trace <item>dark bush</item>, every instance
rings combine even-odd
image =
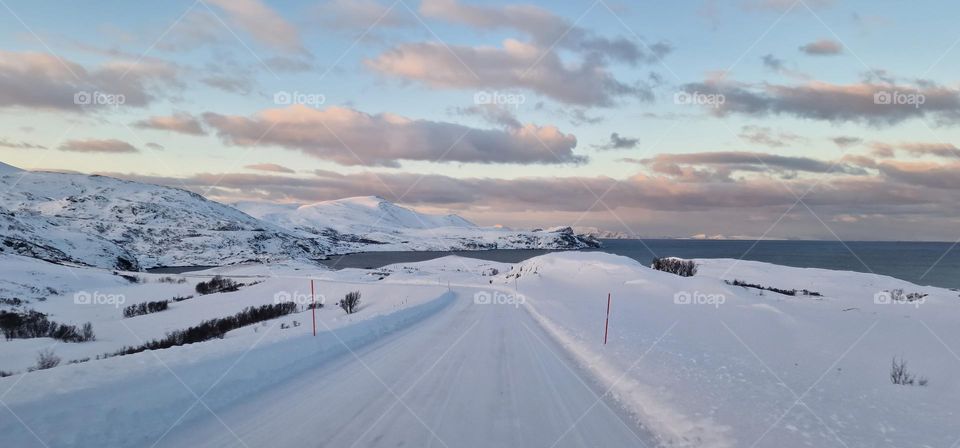
[[[91,323],[84,324],[82,330],[72,325],[60,324],[49,320],[45,314],[32,310],[23,313],[0,311],[0,326],[6,339],[23,339],[43,337],[48,337],[60,340],[64,342],[87,342],[95,339]]]
[[[200,342],[222,337],[228,332],[242,327],[296,312],[297,304],[293,302],[285,302],[277,304],[269,304],[258,307],[249,307],[233,316],[208,320],[203,322],[196,326],[168,333],[164,338],[148,342],[136,347],[126,347],[114,353],[113,356],[131,354],[149,350],[163,349],[171,347]]]
[[[734,281],[725,280],[726,283],[730,285],[769,291],[790,296],[795,296],[799,295],[815,297],[822,297],[821,293],[804,289],[801,290],[793,289],[788,290],[774,287],[763,286],[758,284],[754,284],[735,279]]]
[[[117,269],[124,271],[137,271],[138,268],[135,262],[125,258],[121,257],[117,257],[115,265]]]
[[[358,290],[353,292],[350,292],[345,295],[344,299],[339,302],[339,306],[348,314],[352,314],[357,311],[357,308],[360,303],[361,294]]]
[[[691,277],[695,275],[697,271],[697,265],[691,260],[685,260],[669,257],[658,257],[653,259],[652,265],[651,267],[656,270],[672,273],[684,277]]]
[[[176,296],[171,299],[172,301],[176,302],[180,302],[191,299],[195,296],[191,295],[187,295],[189,296]]]
[[[203,295],[222,292],[233,292],[238,290],[243,285],[227,278],[218,275],[205,282],[201,282],[197,284],[195,289],[197,293]]]
[[[157,301],[145,302],[128,306],[123,309],[123,316],[126,318],[148,314],[163,311],[168,309],[169,302],[165,300],[163,301]]]

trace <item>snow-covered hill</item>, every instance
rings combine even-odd
[[[333,253],[346,253],[366,251],[451,250],[553,248],[570,249],[596,247],[599,243],[591,238],[575,234],[570,228],[557,228],[533,231],[521,231],[490,227],[480,227],[457,215],[436,215],[421,213],[398,205],[376,196],[369,196],[327,201],[302,206],[255,203],[235,203],[238,209],[277,226],[288,229],[302,237],[323,239],[330,246]]]
[[[327,248],[313,240],[299,238],[230,207],[184,190],[99,176],[45,172],[25,172],[5,165],[0,171],[0,240],[3,251],[59,262],[110,268],[134,269],[158,266],[194,265],[216,265],[253,260],[321,257]]]
[[[314,259],[333,254],[379,250],[467,250],[505,248],[575,249],[593,245],[592,241],[575,235],[569,230],[546,232],[519,232],[479,227],[455,215],[442,216],[422,214],[376,197],[356,198],[324,202],[301,207],[271,204],[239,204],[245,212],[185,190],[94,175],[26,171],[0,163],[0,251],[61,263],[133,270],[162,266],[222,265],[250,261],[275,261],[285,259]]]
[[[573,228],[576,233],[586,235],[598,239],[636,239],[640,237],[637,235],[632,235],[626,232],[606,230],[595,227],[578,226]]]

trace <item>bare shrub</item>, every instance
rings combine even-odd
[[[81,329],[81,338],[85,341],[92,341],[96,339],[91,322],[86,322]]]
[[[37,363],[34,369],[37,370],[43,370],[52,368],[58,366],[62,360],[57,356],[56,356],[52,349],[48,349],[41,350],[38,354]]]
[[[352,314],[357,311],[357,307],[358,307],[360,303],[361,294],[358,290],[353,292],[350,292],[345,295],[344,299],[339,302],[339,306],[348,314]]]
[[[157,278],[159,283],[180,284],[186,283],[187,279],[183,277],[177,277],[168,276],[164,277]]]
[[[898,385],[913,385],[926,386],[929,380],[923,377],[918,378],[907,370],[907,362],[902,358],[898,361],[897,357],[894,357],[891,364],[890,378],[893,384]]]
[[[653,259],[652,265],[651,267],[656,270],[672,273],[684,277],[691,277],[695,275],[697,271],[697,266],[695,262],[691,260],[685,260],[669,257],[658,257]]]

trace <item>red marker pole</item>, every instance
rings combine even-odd
[[[310,281],[311,289],[312,309],[313,331],[313,336],[316,336],[316,303],[314,289],[314,281],[312,278]]]
[[[608,293],[608,299],[607,308],[606,319],[604,337],[604,345],[608,344],[607,343],[608,329],[609,325],[609,321],[611,302],[611,295],[612,294]]]

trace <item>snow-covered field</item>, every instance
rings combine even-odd
[[[608,253],[553,253],[513,265],[453,257],[374,270],[331,271],[305,263],[244,264],[179,275],[137,274],[138,284],[107,270],[57,265],[14,255],[0,255],[2,297],[27,297],[29,306],[62,323],[92,322],[97,338],[94,342],[66,343],[44,338],[0,341],[0,370],[19,372],[0,380],[0,400],[8,410],[0,422],[0,446],[410,446],[927,447],[951,447],[960,437],[960,368],[959,293],[869,274],[793,268],[737,260],[697,260],[699,271],[695,277],[678,277]],[[223,339],[105,359],[96,356],[255,305],[286,301],[308,304],[311,278],[326,306],[317,310],[318,336],[313,338],[309,310],[231,331]],[[122,297],[125,305],[194,294],[161,312],[128,318],[110,301]],[[217,274],[248,284],[235,292],[195,295],[194,285]],[[914,385],[893,385],[889,377],[892,358],[903,358],[917,378]],[[25,372],[43,348],[51,348],[64,362],[51,369]],[[361,291],[363,301],[357,314],[348,315],[334,304],[349,291]],[[728,284],[734,280],[799,293],[795,296]],[[888,290],[927,295],[908,303],[894,300]],[[608,343],[603,344],[607,294],[612,296]],[[75,304],[77,292],[90,294],[92,304]],[[87,357],[95,358],[77,365],[66,362]]]

